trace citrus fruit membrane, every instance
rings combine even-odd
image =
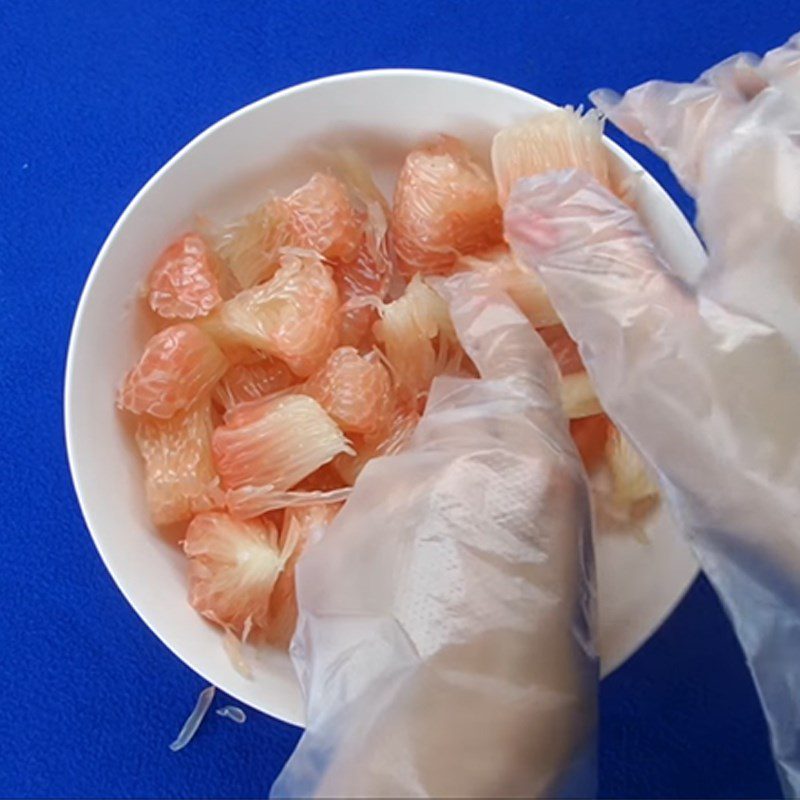
[[[578,348],[561,323],[537,274],[520,264],[503,238],[502,208],[515,181],[553,169],[583,169],[620,195],[625,185],[602,140],[602,119],[565,107],[498,131],[489,153],[472,153],[465,143],[445,133],[409,151],[399,171],[391,204],[380,192],[367,166],[354,151],[331,152],[330,169],[309,174],[307,181],[284,196],[265,188],[261,203],[240,218],[217,225],[206,219],[165,247],[150,268],[141,301],[162,323],[118,388],[117,406],[135,422],[135,441],[143,459],[145,494],[152,521],[183,543],[191,604],[202,616],[225,630],[224,644],[238,672],[251,674],[241,648],[245,642],[288,647],[297,621],[294,573],[297,561],[337,514],[365,466],[373,459],[397,454],[407,445],[425,408],[432,381],[439,375],[478,378],[456,335],[447,305],[436,289],[435,276],[470,271],[509,295],[547,344],[561,375],[561,406],[592,486],[609,512],[632,522],[643,519],[658,501],[657,489],[642,460],[600,406]],[[492,173],[481,165],[490,156]]]

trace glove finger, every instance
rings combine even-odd
[[[716,477],[724,484],[727,458],[745,462],[751,449],[765,433],[754,420],[785,418],[786,394],[758,394],[758,414],[738,415],[724,413],[732,398],[741,395],[741,374],[749,374],[760,384],[776,380],[787,354],[776,344],[774,332],[757,321],[731,313],[708,301],[701,302],[667,270],[634,212],[585,174],[562,171],[518,182],[506,211],[506,232],[520,262],[538,271],[555,308],[579,348],[602,405],[651,463],[683,485],[706,485]]]
[[[662,81],[651,81],[630,89],[622,96],[608,89],[600,89],[590,94],[592,101],[618,128],[665,159],[688,193],[695,197],[708,172],[706,162],[709,151],[725,139],[753,99],[771,85],[800,99],[800,33],[781,46],[767,53],[763,60],[750,53],[742,53],[725,60],[705,72],[693,83],[677,83]]]
[[[792,94],[796,99],[800,100],[800,33],[793,36],[787,43],[766,53],[761,65],[761,71],[765,79],[772,85]]]
[[[747,101],[738,90],[732,91],[721,89],[718,83],[706,82],[684,84],[661,81],[650,81],[627,91],[623,96],[606,89],[596,90],[590,94],[591,100],[620,130],[649,148],[665,160],[684,188],[690,195],[695,196],[702,181],[704,156],[708,148],[721,133],[729,129]],[[736,77],[736,70],[725,68],[730,81]]]
[[[488,279],[469,273],[458,273],[445,280],[431,280],[437,291],[446,300],[458,338],[483,378],[496,379],[521,376],[541,385],[548,396],[554,399],[558,396],[558,372],[549,350],[519,309],[503,291],[492,285]]]
[[[796,313],[800,296],[800,272],[797,255],[800,250],[800,152],[800,101],[777,89],[768,89],[754,100],[726,140],[709,156],[707,177],[697,198],[698,224],[709,250],[709,260],[697,286],[698,293],[736,312],[761,320],[789,341],[800,353],[800,316]]]
[[[496,421],[489,421],[483,403],[477,401],[478,394],[487,394],[487,408],[497,403],[493,397],[499,390],[507,404],[516,404],[519,412],[535,423],[541,437],[561,459],[566,459],[580,473],[579,460],[562,407],[559,372],[551,352],[513,301],[484,277],[460,272],[446,279],[428,279],[447,303],[459,341],[477,368],[483,380],[479,385],[465,386],[463,381],[442,377],[435,379],[428,398],[427,411],[420,424],[418,436],[439,437],[447,430],[443,420],[453,412],[458,416],[468,412],[475,416],[471,432],[472,442],[484,430],[492,437],[500,436],[504,428]],[[507,435],[513,438],[514,432],[510,428]],[[436,425],[432,427],[431,419],[435,417]]]

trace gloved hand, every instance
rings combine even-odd
[[[546,347],[510,299],[466,273],[441,282],[437,288],[448,301],[458,337],[482,378],[439,377],[434,382],[425,414],[404,453],[371,461],[362,472],[348,502],[320,540],[306,552],[296,571],[301,616],[291,651],[307,698],[308,730],[271,791],[273,797],[527,796],[586,797],[594,793],[597,667],[594,645],[594,586],[588,489],[559,403],[556,367]]]
[[[595,103],[626,131],[662,154],[697,201],[699,229],[708,246],[708,264],[693,286],[681,281],[657,253],[636,214],[584,173],[562,171],[518,182],[506,208],[506,230],[519,259],[540,274],[555,308],[579,347],[604,408],[658,473],[663,492],[728,613],[745,652],[768,721],[776,763],[787,795],[800,796],[800,52],[799,39],[759,60],[752,57],[731,58],[692,85],[652,83],[635,88],[620,99],[605,93],[594,94]]]

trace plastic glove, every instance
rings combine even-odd
[[[800,100],[800,33],[785,45],[770,52],[762,60],[749,53],[737,54],[703,73],[693,85],[652,80],[630,90],[622,97],[608,89],[597,90],[589,95],[597,107],[622,130],[663,157],[688,193],[695,195],[711,166],[706,162],[730,141],[733,129],[745,116],[754,121],[761,111],[761,103],[765,103],[768,113],[778,112],[773,118],[759,123],[763,130],[777,124],[786,98],[779,99],[777,109],[769,99],[775,92],[768,92],[759,98],[759,104],[751,105],[750,101],[770,87]]]
[[[272,790],[272,796],[491,796],[590,797],[595,785],[596,690],[599,670],[593,642],[594,586],[588,494],[581,466],[559,405],[556,367],[544,344],[509,299],[465,274],[440,283],[462,344],[481,373],[481,379],[436,378],[425,413],[406,452],[371,461],[360,476],[349,501],[326,532],[305,554],[296,571],[300,618],[291,652],[307,698],[308,728]]]
[[[694,287],[670,274],[635,214],[586,174],[565,171],[517,183],[506,210],[506,229],[520,260],[539,271],[555,308],[579,346],[603,406],[659,474],[661,485],[703,568],[720,596],[744,650],[768,720],[775,759],[786,793],[800,796],[800,306],[800,93],[790,78],[793,70],[800,76],[800,54],[792,44],[765,57],[763,70],[755,58],[729,60],[690,86],[644,84],[610,107],[605,94],[596,98],[614,120],[667,156],[686,187],[696,192],[699,224],[709,246],[708,264]],[[764,85],[729,102],[732,84],[739,85],[745,64],[749,86]]]

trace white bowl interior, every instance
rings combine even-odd
[[[152,262],[167,243],[190,227],[197,213],[225,221],[255,205],[268,189],[289,190],[303,182],[325,160],[324,151],[342,144],[354,147],[371,165],[387,191],[406,152],[423,138],[444,131],[463,137],[485,158],[492,134],[500,127],[550,107],[547,102],[515,89],[468,76],[409,70],[387,70],[339,76],[302,85],[255,103],[214,126],[187,146],[147,183],[116,224],[96,260],[77,311],[67,365],[65,393],[66,436],[73,478],[87,525],[112,576],[143,620],[177,656],[215,685],[253,707],[293,723],[303,724],[303,701],[287,655],[273,650],[259,652],[252,681],[236,673],[222,648],[218,631],[198,617],[186,601],[185,564],[181,553],[155,534],[145,507],[141,466],[128,432],[114,408],[115,390],[123,374],[135,360],[149,332],[138,309],[137,289]],[[621,663],[654,631],[686,590],[696,572],[694,561],[664,514],[651,524],[649,544],[622,537],[600,537],[598,544],[601,655],[606,673]],[[696,273],[703,251],[690,226],[661,188],[647,176],[641,211],[654,236],[677,270],[685,274]],[[639,165],[612,145],[632,167]]]

